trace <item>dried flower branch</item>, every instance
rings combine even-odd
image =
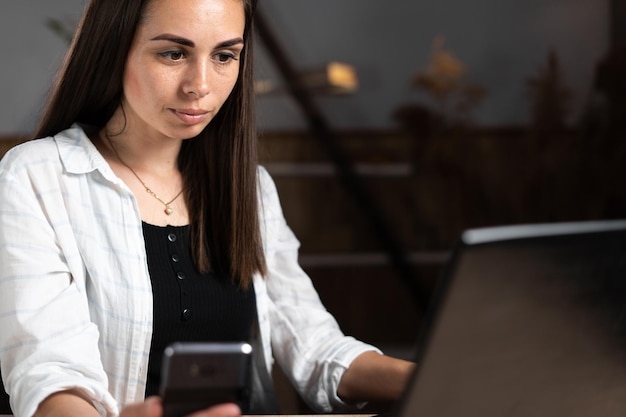
[[[530,102],[531,120],[536,129],[542,130],[561,129],[565,127],[570,114],[570,107],[573,94],[571,90],[566,86],[557,55],[554,51],[549,51],[547,59],[547,64],[544,68],[540,68],[539,74],[527,80],[527,92]]]
[[[467,121],[471,110],[479,105],[486,95],[486,89],[478,84],[465,82],[465,78],[468,71],[465,65],[450,52],[444,49],[445,40],[444,36],[438,36],[434,40],[429,63],[426,69],[416,72],[411,83],[412,88],[426,93],[434,101],[440,116],[446,123],[462,121]]]

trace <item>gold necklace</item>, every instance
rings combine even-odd
[[[177,195],[168,202],[159,197],[156,193],[151,190],[139,176],[135,171],[135,170],[125,163],[114,146],[109,136],[105,134],[106,137],[114,153],[117,158],[125,167],[129,169],[145,189],[147,193],[151,195],[165,206],[164,212],[168,216],[172,214],[174,210],[170,205],[172,203],[182,194],[183,190],[179,191]]]

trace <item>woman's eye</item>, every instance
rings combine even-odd
[[[237,58],[234,54],[230,53],[224,53],[226,52],[222,53],[218,53],[216,56],[216,60],[220,63],[227,63],[231,61],[232,60],[237,60]]]
[[[182,51],[168,51],[160,53],[161,56],[169,60],[174,62],[182,60],[185,56],[184,52]]]

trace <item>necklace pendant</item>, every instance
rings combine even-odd
[[[174,210],[168,205],[166,205],[166,209],[165,207],[164,211],[166,215],[170,215],[172,214]]]

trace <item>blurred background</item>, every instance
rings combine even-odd
[[[625,177],[626,0],[444,0],[436,1],[365,0],[261,0],[256,55],[259,138],[263,162],[276,181],[286,217],[302,244],[300,261],[345,332],[382,347],[388,353],[411,358],[423,316],[447,258],[464,229],[494,225],[617,218],[626,216],[626,192],[620,181]],[[86,0],[12,0],[0,4],[1,61],[0,152],[30,136]],[[304,409],[296,397],[285,408]]]

